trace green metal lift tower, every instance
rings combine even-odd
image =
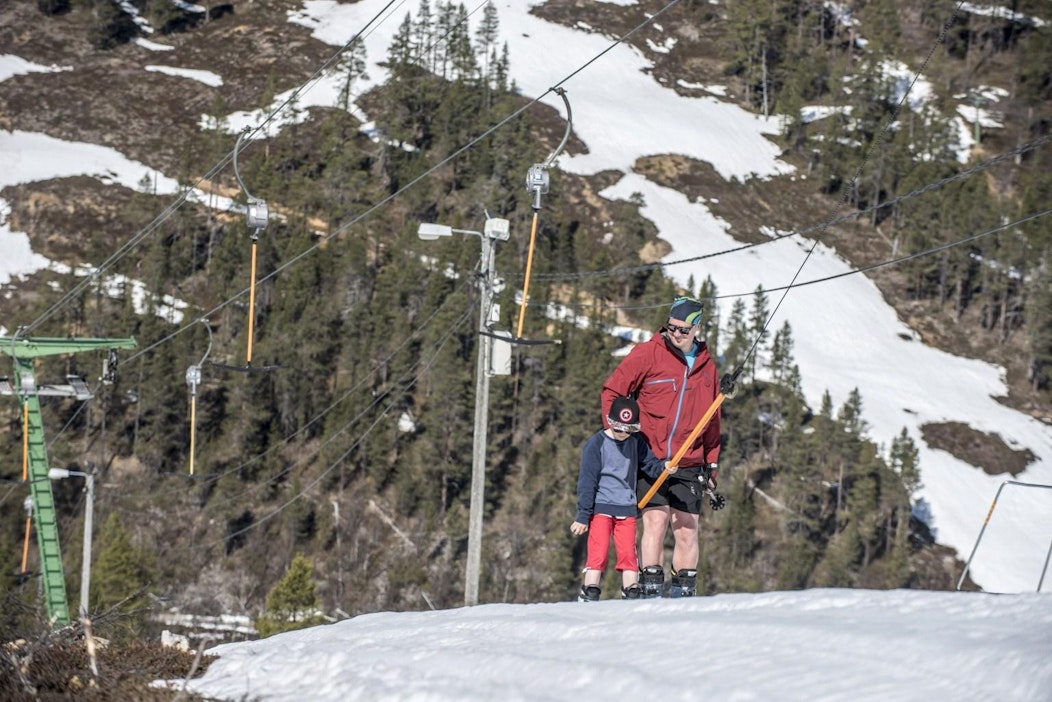
[[[14,364],[14,379],[0,378],[0,395],[16,396],[21,402],[25,419],[27,476],[33,500],[35,525],[39,550],[43,585],[48,617],[53,626],[63,626],[70,622],[54,500],[48,473],[49,468],[39,397],[71,397],[85,402],[93,397],[84,379],[78,376],[67,376],[67,385],[38,385],[35,375],[34,360],[41,357],[70,354],[103,349],[135,348],[135,339],[64,338],[0,337],[0,352],[10,355]]]

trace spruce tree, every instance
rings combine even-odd
[[[315,583],[313,577],[313,566],[309,560],[301,554],[296,554],[283,577],[266,595],[266,612],[255,620],[254,625],[262,639],[277,633],[306,628],[324,623],[325,619],[317,610],[319,603],[315,591]]]
[[[132,612],[146,603],[146,590],[151,580],[150,573],[152,569],[146,558],[146,552],[134,546],[130,535],[123,525],[117,513],[113,511],[104,522],[97,539],[99,547],[92,569],[90,597],[90,610],[94,612],[118,607],[125,612]]]

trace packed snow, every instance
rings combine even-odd
[[[726,702],[1048,702],[1052,684],[1052,595],[815,589],[804,591],[636,601],[604,600],[595,603],[493,604],[439,611],[364,614],[351,619],[255,641],[220,645],[206,651],[217,656],[201,679],[191,680],[188,688],[217,700],[344,702],[456,702],[600,700],[708,700]],[[180,690],[183,680],[158,683]]]

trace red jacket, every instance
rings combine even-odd
[[[662,329],[650,339],[635,346],[604,383],[601,396],[602,414],[604,425],[613,400],[619,395],[636,396],[640,409],[641,429],[655,455],[665,461],[672,458],[714,401],[720,389],[717,370],[704,342],[700,342],[693,368],[689,372],[683,354],[665,339]],[[718,462],[720,450],[720,413],[719,409],[680,461],[680,467],[700,466]]]

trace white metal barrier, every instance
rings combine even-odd
[[[958,582],[956,588],[959,592],[969,570],[984,533],[996,506],[1001,493],[1006,486],[1013,486],[1048,489],[1052,489],[1052,485],[1028,483],[1010,480],[1006,480],[999,486],[984,522]],[[1052,542],[1050,542],[1049,549],[1046,555],[1044,564],[1036,590],[1040,593],[1052,554]]]

